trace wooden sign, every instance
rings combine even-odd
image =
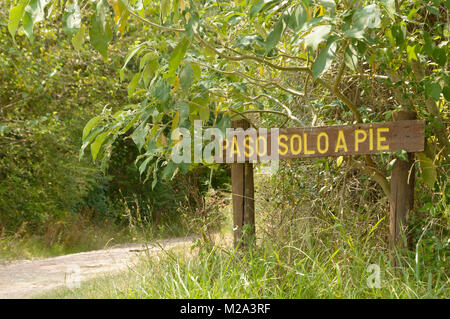
[[[395,152],[402,149],[408,152],[420,152],[424,150],[424,136],[425,122],[421,120],[405,120],[392,122],[320,127],[304,128],[270,129],[252,129],[233,131],[228,134],[223,144],[223,161],[228,163],[261,160],[297,158],[318,157],[352,155],[372,154],[384,152]]]
[[[390,236],[391,248],[401,245],[400,231],[405,223],[407,212],[413,208],[414,198],[414,153],[424,151],[424,139],[425,121],[416,119],[416,112],[405,110],[393,111],[393,122],[307,128],[272,129],[255,129],[249,128],[249,123],[244,120],[236,120],[232,122],[234,128],[228,132],[222,146],[222,152],[216,152],[215,161],[222,163],[231,163],[234,225],[234,242],[236,247],[243,247],[255,238],[253,162],[257,160],[335,156],[371,154],[386,152],[394,152],[401,150],[408,152],[408,161],[396,160],[392,170],[390,186]]]

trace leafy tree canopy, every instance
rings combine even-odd
[[[178,127],[193,129],[193,120],[200,119],[207,125],[223,128],[229,127],[231,118],[248,118],[252,123],[255,113],[269,118],[282,118],[282,125],[306,125],[295,114],[298,108],[310,112],[313,126],[319,122],[327,124],[388,120],[392,111],[399,108],[416,110],[420,117],[428,119],[427,142],[432,145],[420,159],[426,169],[433,170],[431,164],[447,158],[449,150],[445,115],[450,97],[450,79],[448,69],[449,28],[448,13],[450,1],[399,1],[267,0],[202,1],[170,0],[75,0],[71,1],[45,0],[17,0],[9,12],[8,30],[14,38],[21,27],[30,41],[36,41],[33,30],[43,19],[60,19],[62,28],[77,50],[88,41],[108,62],[108,49],[138,23],[142,24],[142,37],[133,44],[119,72],[121,81],[128,79],[129,104],[114,112],[108,108],[88,122],[84,130],[81,155],[89,145],[94,159],[105,161],[109,158],[112,144],[119,135],[129,134],[142,153],[136,160],[141,174],[155,172],[160,160],[167,161],[163,175],[170,179],[177,171],[186,171],[198,164],[177,164],[170,162],[170,150],[176,141],[171,140],[171,131]],[[385,163],[366,155],[363,162],[354,162],[365,172],[374,178],[389,197],[389,185],[386,179]],[[436,174],[432,173],[423,175],[432,186]],[[336,110],[339,116],[330,116],[329,108]]]

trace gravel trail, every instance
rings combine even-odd
[[[29,298],[33,296],[64,285],[75,285],[78,279],[81,281],[92,279],[101,274],[118,272],[123,271],[134,265],[137,261],[139,257],[147,251],[150,253],[156,253],[164,249],[169,249],[181,245],[192,244],[193,238],[189,237],[161,240],[146,246],[134,244],[119,247],[67,255],[38,260],[19,261],[7,264],[0,264],[0,299],[16,299]]]

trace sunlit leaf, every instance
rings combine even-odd
[[[130,97],[131,97],[135,91],[138,85],[141,75],[141,73],[136,73],[133,77],[129,84],[127,88],[129,98]]]
[[[100,121],[102,117],[100,116],[96,116],[88,121],[88,122],[85,126],[83,130],[82,138],[84,141],[94,126]]]
[[[425,183],[430,187],[433,187],[435,182],[437,178],[437,175],[436,168],[432,160],[429,158],[423,153],[417,153],[417,155],[419,159],[420,166],[422,173],[422,178]]]
[[[321,51],[314,62],[312,69],[312,73],[314,78],[318,77],[329,68],[336,54],[337,44],[337,37],[332,37],[328,42],[327,44]]]
[[[91,150],[92,158],[95,160],[104,141],[108,135],[108,132],[104,132],[100,134],[99,134],[95,140],[91,145]]]
[[[305,45],[313,51],[315,51],[320,43],[326,40],[327,40],[328,37],[331,31],[331,26],[329,25],[319,25],[314,28],[312,32],[305,36],[304,41]]]
[[[371,28],[376,28],[380,25],[381,19],[381,13],[379,8],[376,4],[372,4],[355,11],[353,15],[352,22],[352,27],[345,32],[346,35],[353,38],[360,39],[364,38],[364,33],[366,29]]]
[[[183,59],[188,47],[190,42],[188,38],[184,37],[177,45],[173,51],[172,52],[169,61],[169,69],[168,76],[171,77],[175,75],[176,71],[182,60]]]
[[[85,26],[81,26],[78,31],[73,37],[72,39],[72,43],[75,49],[77,50],[81,50],[83,44],[85,39]]]
[[[14,37],[20,22],[24,15],[25,11],[25,7],[27,4],[29,0],[21,0],[18,5],[10,9],[9,16],[8,26],[8,30],[12,36],[13,37]]]
[[[269,52],[276,46],[280,39],[285,27],[285,23],[283,19],[280,19],[277,23],[274,28],[271,32],[267,37],[266,44],[266,54]]]
[[[89,30],[90,41],[93,47],[102,55],[104,59],[107,59],[108,44],[112,39],[112,30],[107,18],[108,8],[108,4],[106,0],[99,0],[96,7],[96,13],[93,14],[91,18],[91,24]]]
[[[181,71],[179,77],[181,87],[186,94],[189,90],[194,80],[195,74],[194,76],[194,71],[190,63],[187,63]]]
[[[146,136],[149,130],[149,129],[148,125],[144,122],[143,122],[135,129],[131,136],[134,143],[135,143],[139,150],[141,150],[145,142]]]
[[[69,4],[66,8],[62,18],[63,26],[63,30],[67,35],[71,36],[77,33],[81,26],[81,14],[80,9],[77,3],[75,2],[76,3]]]
[[[342,163],[344,158],[343,156],[339,156],[337,159],[336,164],[337,167],[340,167]]]

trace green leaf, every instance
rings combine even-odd
[[[396,41],[396,43],[398,46],[402,45],[405,41],[405,30],[399,25],[395,25],[391,27],[391,32]]]
[[[44,18],[44,7],[48,4],[48,0],[30,0],[28,5],[25,8],[25,14],[23,20],[24,31],[31,42],[33,39],[33,25],[43,20]]]
[[[149,85],[151,80],[153,79],[154,75],[153,66],[152,68],[153,63],[150,63],[146,65],[143,71],[142,76],[144,83],[146,89]],[[155,62],[155,60],[151,61],[154,62]]]
[[[428,186],[432,188],[437,178],[437,175],[436,168],[432,160],[429,158],[423,153],[417,153],[418,159],[419,157],[419,162],[422,173],[422,177],[424,181]]]
[[[149,156],[151,157],[147,157],[144,161],[139,167],[139,172],[141,176],[142,174],[145,170],[148,165],[148,164],[153,158],[153,156]]]
[[[226,128],[230,128],[231,126],[231,120],[229,116],[230,115],[224,114],[223,116],[217,124],[216,127],[220,129],[224,135],[225,133],[226,135]]]
[[[446,50],[443,48],[436,47],[433,51],[433,57],[436,62],[441,66],[443,67],[446,65],[447,61],[447,57]]]
[[[336,54],[337,48],[337,42],[336,44],[337,37],[332,37],[328,42],[325,48],[323,48],[314,62],[314,63],[312,67],[312,72],[313,76],[315,79],[317,78],[324,72],[329,68]]]
[[[201,69],[199,65],[195,64],[191,65],[193,69],[194,75],[195,80],[199,80],[201,76]]]
[[[170,6],[170,0],[161,0],[160,5],[161,18],[163,19],[166,18],[169,12]]]
[[[130,120],[126,126],[122,128],[119,134],[123,134],[127,132],[134,124],[138,119],[139,116],[137,115],[132,119]]]
[[[135,91],[138,85],[141,75],[141,73],[136,73],[133,77],[129,84],[127,88],[129,98],[130,97],[131,97]]]
[[[427,4],[426,8],[428,12],[434,15],[439,16],[439,9],[433,6],[428,6]]]
[[[331,31],[331,26],[329,25],[320,25],[316,27],[315,27],[312,32],[305,36],[304,41],[305,44],[307,48],[309,48],[313,51],[315,51],[320,43],[327,39]]]
[[[408,154],[405,150],[401,149],[399,150],[397,150],[394,154],[395,157],[403,161],[408,162],[409,160]]]
[[[383,2],[387,12],[391,20],[395,20],[395,15],[396,11],[395,4],[395,0],[381,0],[381,2]]]
[[[9,12],[8,30],[13,38],[14,38],[16,32],[20,22],[23,17],[25,12],[25,8],[28,3],[29,0],[21,0],[18,5],[12,8]]]
[[[200,109],[199,112],[200,119],[205,123],[207,123],[209,121],[210,115],[210,111],[208,107],[204,107]]]
[[[426,97],[430,97],[434,99],[435,101],[439,100],[441,91],[441,88],[439,84],[440,83],[434,82],[429,81],[425,83],[425,93]]]
[[[194,80],[194,71],[190,63],[187,63],[183,69],[181,71],[179,77],[181,87],[185,93],[189,93],[188,92]]]
[[[130,50],[125,59],[124,65],[123,65],[121,69],[124,70],[129,62],[133,57],[135,55],[139,53],[140,53],[141,49],[142,51],[144,47],[147,43],[148,42],[144,42],[138,45],[137,45]]]
[[[357,69],[358,61],[358,55],[356,49],[351,45],[349,45],[346,49],[344,53],[344,61],[347,67],[353,71],[354,71]]]
[[[75,49],[77,50],[81,50],[83,44],[85,39],[85,26],[81,26],[78,30],[78,32],[74,35],[72,39],[72,43]]]
[[[170,97],[170,88],[168,84],[164,80],[160,80],[156,85],[152,91],[152,94],[163,103],[169,102],[168,101]]]
[[[96,116],[88,121],[88,122],[85,126],[83,130],[82,138],[84,141],[92,129],[102,118],[101,116]]]
[[[182,123],[188,119],[190,114],[190,109],[189,105],[185,102],[182,102],[177,105],[177,109],[179,110],[180,114],[180,123]]]
[[[173,162],[169,162],[164,169],[162,173],[162,178],[166,180],[171,180],[175,174],[176,172],[176,167]]]
[[[334,15],[335,11],[336,4],[334,0],[320,0],[320,4],[331,14],[332,17]]]
[[[133,138],[132,139],[137,146],[139,150],[140,151],[145,143],[147,132],[148,134],[149,128],[146,122],[143,122],[135,129],[131,136]]]
[[[255,15],[261,11],[263,6],[268,3],[272,2],[274,1],[268,0],[261,0],[255,5],[251,7],[249,12],[250,18],[254,17]]]
[[[172,77],[175,75],[176,71],[182,60],[183,59],[188,47],[190,43],[190,42],[188,38],[184,37],[177,45],[173,51],[172,52],[169,61],[169,68],[168,77]]]
[[[92,15],[91,20],[91,25],[89,31],[90,41],[92,45],[102,56],[106,61],[107,57],[108,45],[111,40],[113,36],[111,27],[107,19],[108,8],[108,4],[106,0],[100,0],[97,4],[96,9],[96,13]]]
[[[424,44],[423,48],[423,52],[425,52],[429,57],[433,57],[433,42],[429,33],[425,31],[423,31]]]
[[[305,24],[307,20],[307,13],[303,5],[304,4],[300,4],[296,6],[290,15],[287,21],[288,24],[290,28],[296,32],[302,29]]]
[[[237,47],[240,48],[244,49],[251,50],[253,45],[256,43],[261,44],[262,42],[263,46],[265,46],[264,41],[260,35],[255,35],[247,35],[243,37],[239,38],[236,44]]]
[[[142,70],[150,61],[154,61],[157,60],[157,56],[156,54],[152,52],[148,52],[141,58],[140,63],[139,69]]]
[[[443,94],[446,100],[449,101],[450,101],[450,85],[446,85],[443,89],[442,92],[443,90]]]
[[[337,159],[336,164],[337,167],[340,167],[342,163],[344,158],[343,156],[339,156]]]
[[[27,13],[26,12],[23,18],[23,29],[28,39],[29,39],[32,43],[34,38],[33,33],[33,23],[29,14]]]
[[[95,160],[96,159],[99,152],[101,146],[108,135],[108,132],[104,132],[100,134],[99,134],[95,140],[91,145],[91,152],[93,160]]]
[[[190,39],[191,38],[192,38],[195,32],[196,33],[197,33],[199,25],[199,17],[197,13],[191,11],[191,15],[192,14],[187,24],[185,24],[186,33]]]
[[[352,21],[354,26],[359,26],[365,28],[377,28],[380,24],[381,20],[380,15],[381,17],[381,13],[379,8],[376,4],[372,4],[367,6],[366,6],[361,9],[356,10],[353,16]]]
[[[63,15],[62,20],[62,27],[64,32],[69,36],[71,36],[75,34],[80,29],[81,25],[81,14],[80,9],[77,3],[76,2],[67,6]]]
[[[412,60],[416,60],[417,62],[417,56],[415,51],[416,47],[416,45],[412,46],[407,46],[407,50],[408,60],[410,63]]]
[[[364,33],[367,28],[376,28],[380,25],[381,19],[381,13],[379,8],[376,4],[372,4],[362,8],[355,11],[352,18],[352,28],[351,28],[345,32],[346,35],[353,38],[360,39],[364,38]]]
[[[268,36],[266,42],[265,47],[266,45],[266,54],[272,50],[277,44],[278,43],[285,28],[285,23],[283,19],[280,19],[277,23],[274,28]]]

